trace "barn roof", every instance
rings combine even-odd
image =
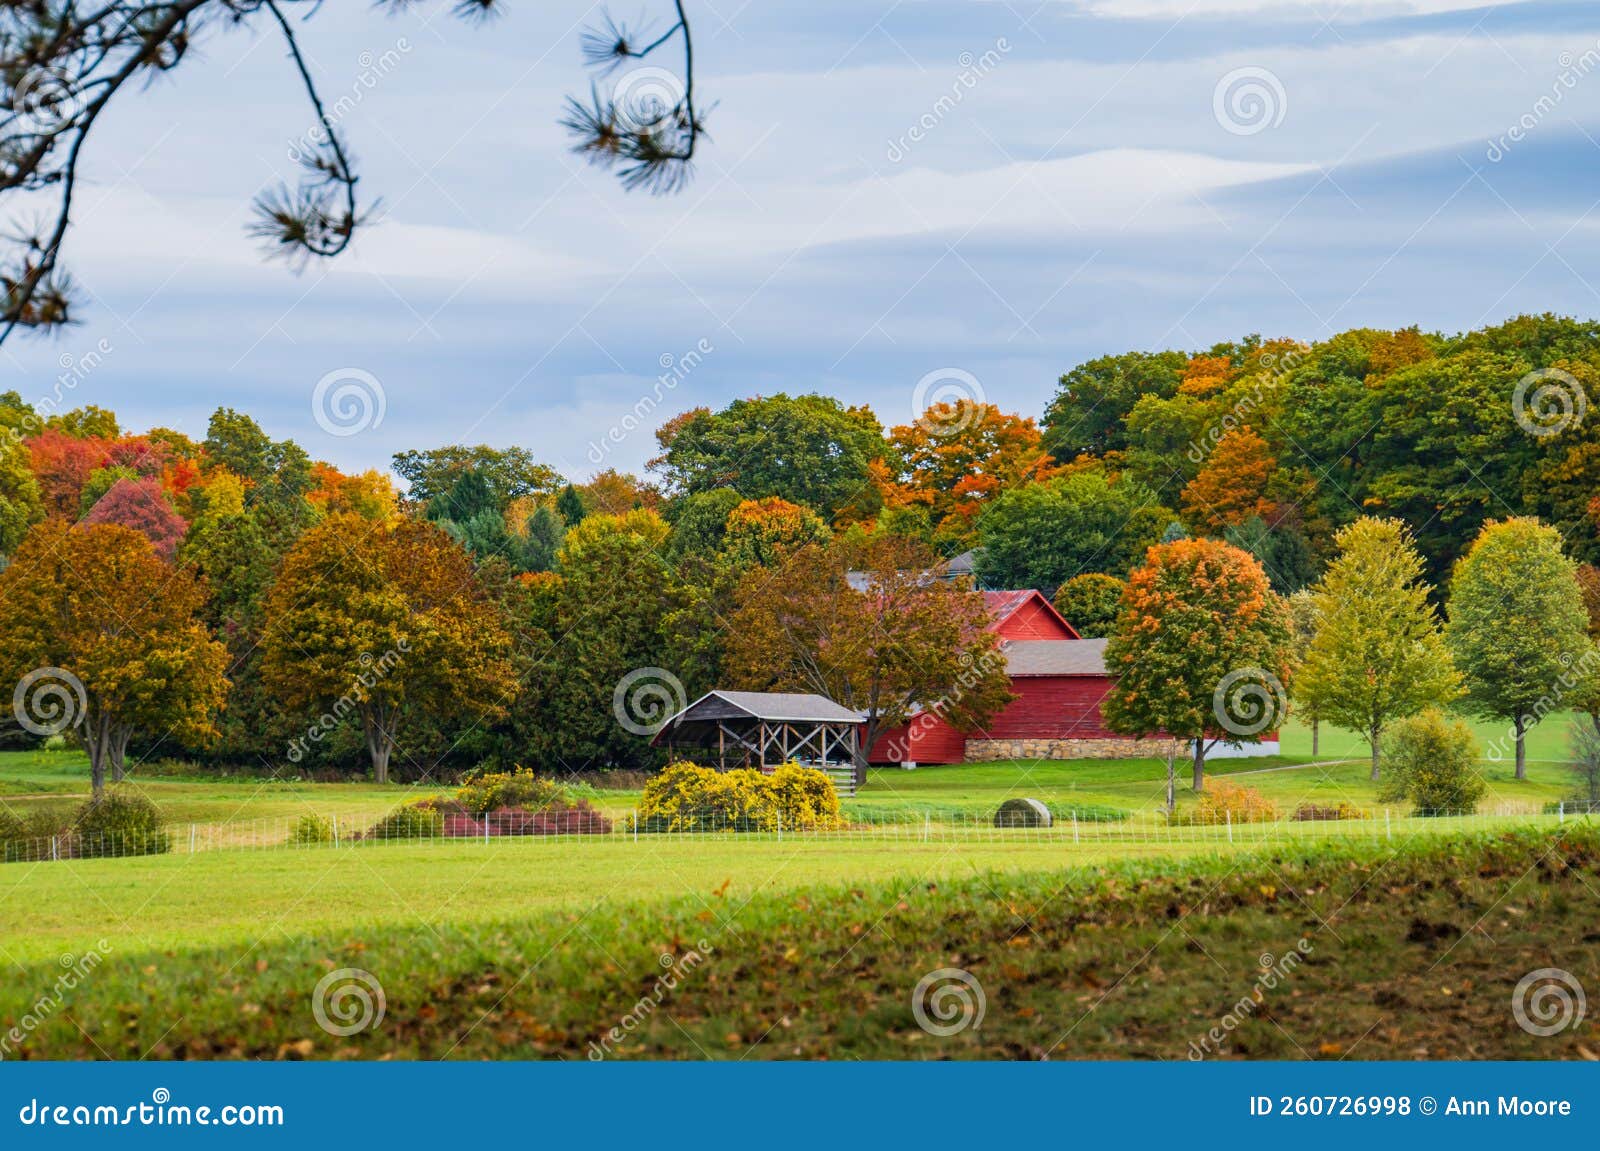
[[[1012,676],[1043,676],[1106,675],[1104,656],[1106,639],[1011,641],[1003,649],[1007,659],[1007,673]]]

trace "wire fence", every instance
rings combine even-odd
[[[969,813],[899,811],[894,819],[846,819],[840,826],[783,826],[783,821],[694,814],[673,820],[639,818],[634,811],[613,817],[595,810],[511,811],[434,820],[374,816],[371,812],[318,813],[294,817],[170,825],[157,831],[84,834],[75,832],[0,841],[3,862],[48,862],[81,859],[254,850],[380,849],[392,845],[485,846],[509,843],[613,843],[720,842],[779,843],[801,841],[900,844],[1038,844],[1069,848],[1213,846],[1217,848],[1299,844],[1320,841],[1402,841],[1422,836],[1457,836],[1527,827],[1554,829],[1575,822],[1595,823],[1600,813],[1558,805],[1554,811],[1535,812],[1507,807],[1486,811],[1417,813],[1404,808],[1380,808],[1342,817],[1236,820],[1226,813],[1220,822],[1173,821],[1158,812],[1132,812],[1125,818],[1107,818],[1104,809],[1066,810],[1045,822]]]

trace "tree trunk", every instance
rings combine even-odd
[[[398,725],[398,715],[393,709],[385,709],[381,704],[372,703],[362,708],[363,725],[375,782],[382,784],[387,783],[389,762],[395,745]]]
[[[1380,749],[1381,729],[1375,726],[1370,729],[1368,734],[1370,749],[1371,765],[1370,778],[1374,783],[1380,779]]]
[[[1195,740],[1193,760],[1192,789],[1197,792],[1203,791],[1204,785],[1204,767],[1206,747],[1206,742],[1203,735]]]
[[[1520,780],[1526,780],[1525,722],[1526,717],[1519,713],[1515,718],[1515,779]]]
[[[1314,760],[1319,754],[1319,720],[1314,717],[1312,720],[1312,752]]]
[[[90,758],[92,799],[100,799],[104,793],[107,764],[111,762],[111,726],[106,717],[92,704],[85,710],[81,734]]]

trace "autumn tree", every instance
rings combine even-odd
[[[31,466],[30,454],[24,442],[5,429],[0,431],[0,556],[9,556],[21,542],[30,527],[45,515],[45,511],[38,483]]]
[[[1035,420],[1002,412],[993,405],[966,400],[935,404],[914,423],[893,428],[888,438],[901,470],[893,480],[900,488],[898,503],[926,505],[939,540],[955,551],[971,545],[977,517],[1000,492],[1015,486],[1048,478],[1059,470],[1044,445]]]
[[[1460,694],[1460,681],[1429,598],[1431,589],[1422,578],[1423,563],[1408,529],[1397,520],[1363,517],[1337,533],[1339,553],[1312,592],[1312,610],[1318,624],[1296,678],[1296,696],[1309,702],[1317,718],[1356,731],[1369,743],[1372,780],[1379,779],[1381,738],[1391,722],[1449,702]]]
[[[1476,716],[1511,720],[1515,741],[1515,778],[1526,779],[1525,732],[1581,686],[1594,652],[1574,563],[1564,554],[1560,533],[1532,518],[1519,517],[1488,523],[1455,569],[1451,583],[1446,638],[1465,680],[1465,704]]]
[[[746,500],[735,506],[727,517],[720,551],[723,562],[740,569],[758,566],[770,567],[782,562],[787,555],[809,544],[825,543],[831,534],[823,521],[809,509],[775,497],[759,500]]]
[[[1212,540],[1182,540],[1149,548],[1144,564],[1130,575],[1114,630],[1105,650],[1106,667],[1117,679],[1102,708],[1111,729],[1139,737],[1158,732],[1193,743],[1193,788],[1203,790],[1205,753],[1218,740],[1252,739],[1281,725],[1287,710],[1286,684],[1290,682],[1291,633],[1287,607],[1272,589],[1258,561],[1235,547]]]
[[[478,581],[468,556],[436,526],[408,518],[382,524],[340,513],[307,530],[285,557],[267,602],[262,673],[268,685],[287,706],[322,711],[339,719],[357,712],[376,781],[387,782],[391,758],[407,720],[421,713],[437,718],[497,719],[517,689],[509,654],[510,640],[497,610]]]
[[[733,685],[752,690],[794,690],[821,694],[864,716],[863,738],[856,765],[857,783],[864,783],[868,751],[882,733],[907,722],[917,710],[934,711],[959,730],[977,730],[1012,700],[1004,663],[981,594],[956,583],[923,577],[937,558],[925,548],[903,539],[877,534],[841,538],[828,546],[812,545],[795,553],[776,571],[753,571],[743,579],[728,632],[725,672]],[[866,586],[854,587],[848,577],[852,571],[866,573]]]
[[[1088,470],[1009,490],[993,503],[978,524],[982,552],[978,567],[979,579],[988,587],[1038,589],[1052,595],[1068,579],[1091,572],[1123,577],[1173,518],[1147,487],[1125,478],[1113,483],[1101,470]]]
[[[150,541],[157,554],[164,560],[172,560],[188,529],[188,525],[166,499],[159,477],[152,476],[143,479],[119,478],[95,503],[83,519],[84,524],[117,524],[138,531]]]
[[[1276,461],[1264,439],[1248,425],[1228,430],[1218,441],[1202,469],[1184,489],[1181,498],[1185,522],[1198,532],[1217,535],[1253,517],[1269,517],[1275,505],[1266,497],[1267,487],[1276,466]]]
[[[92,786],[97,797],[102,792],[108,770],[117,781],[124,777],[127,745],[136,734],[202,742],[214,732],[214,718],[226,694],[225,648],[210,637],[199,616],[205,590],[189,570],[164,564],[141,533],[112,523],[77,528],[54,519],[34,527],[0,575],[0,677],[18,687],[16,699],[39,731],[77,730],[89,754]]]

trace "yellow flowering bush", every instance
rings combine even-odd
[[[1199,824],[1237,824],[1275,821],[1278,817],[1278,810],[1275,804],[1255,790],[1220,779],[1211,779],[1206,782],[1206,787],[1193,814],[1192,822]]]
[[[839,826],[839,802],[831,781],[824,773],[792,763],[783,765],[770,776],[753,769],[738,769],[724,772],[683,761],[669,765],[645,786],[639,814],[642,829],[663,831],[714,830],[773,831],[780,829],[813,829]]]

